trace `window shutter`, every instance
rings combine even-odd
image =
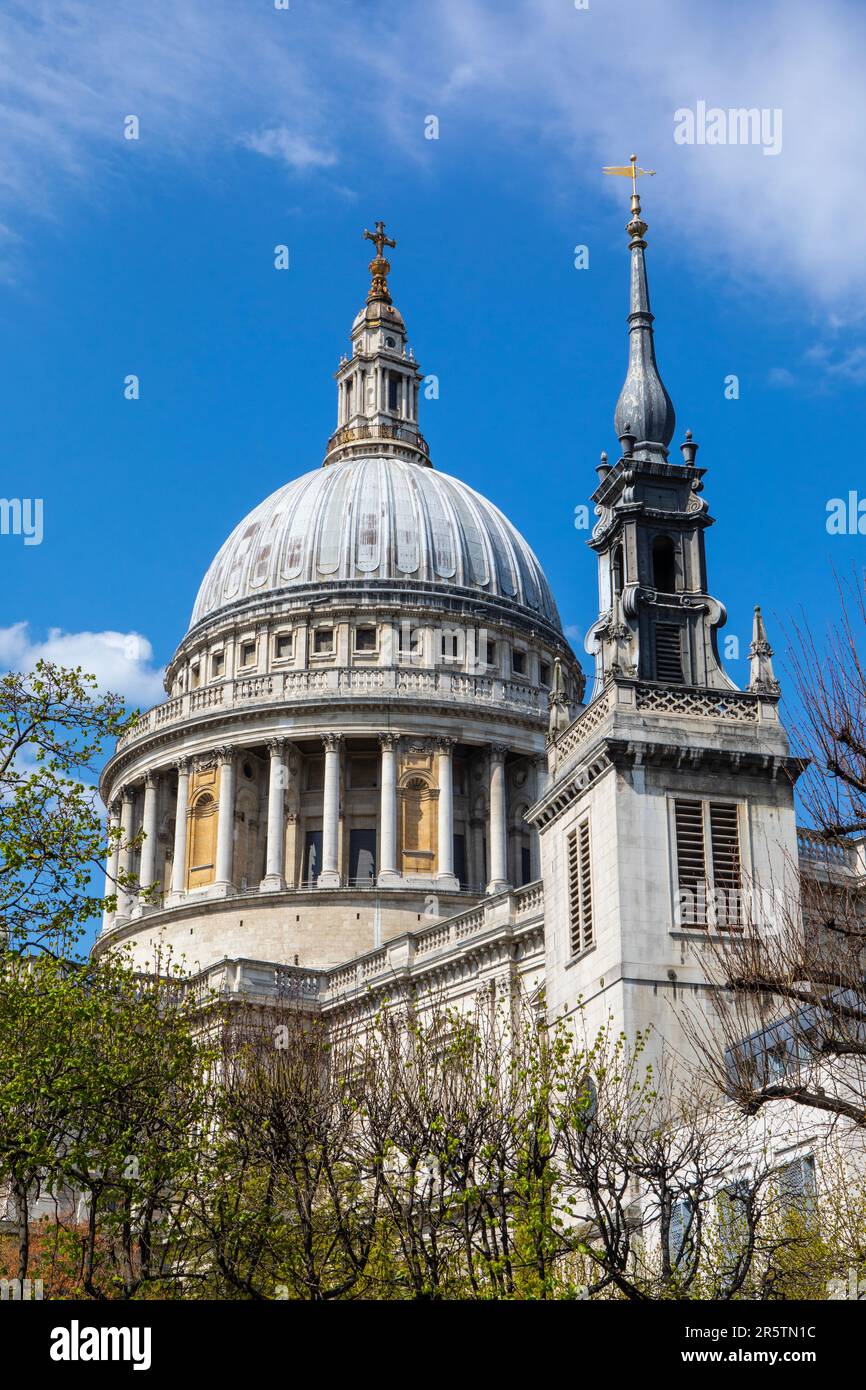
[[[680,629],[679,625],[658,622],[655,629],[656,649],[656,678],[660,681],[683,683],[684,678],[683,672]]]
[[[683,1198],[672,1205],[669,1232],[669,1246],[670,1258],[673,1265],[687,1270],[691,1262],[691,1240],[692,1226],[691,1219],[692,1209],[690,1199]]]
[[[576,954],[591,945],[593,940],[592,892],[591,875],[591,849],[589,819],[586,819],[569,834],[567,842],[570,930],[570,937],[572,954]]]
[[[729,803],[710,803],[709,810],[713,886],[716,891],[716,907],[720,926],[741,925],[741,879],[737,805]]]
[[[675,805],[675,825],[678,883],[680,894],[689,896],[680,900],[681,916],[684,924],[702,925],[706,923],[706,892],[707,874],[703,822],[703,804],[698,801],[676,800]]]
[[[810,1210],[816,1186],[814,1158],[810,1155],[803,1155],[784,1165],[780,1172],[779,1179],[780,1196],[784,1207],[788,1210],[795,1210],[805,1214]]]

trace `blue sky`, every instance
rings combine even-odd
[[[6,3],[0,22],[0,56],[7,79],[0,104],[0,319],[4,496],[44,499],[43,544],[1,536],[0,663],[24,665],[41,652],[86,665],[135,702],[160,699],[160,670],[184,633],[200,579],[225,536],[258,500],[320,461],[335,418],[334,371],[368,284],[362,229],[381,217],[398,240],[391,282],[422,368],[440,378],[440,399],[424,403],[423,424],[435,465],[486,494],[518,525],[541,558],[576,650],[597,609],[594,558],[573,526],[574,506],[588,500],[601,448],[617,456],[611,418],[626,364],[628,184],[599,172],[636,152],[658,174],[642,188],[659,365],[678,412],[676,442],[693,429],[715,526],[708,536],[711,591],[723,601],[745,656],[754,602],[762,602],[774,642],[801,606],[819,634],[834,612],[834,573],[863,563],[865,537],[827,535],[827,500],[866,488],[859,433],[866,372],[863,231],[866,10],[861,4],[715,3],[545,0],[504,5],[483,0],[399,4],[255,0],[90,4]],[[697,104],[781,110],[782,147],[677,145],[674,112]],[[290,246],[291,270],[273,269],[276,244]],[[124,400],[126,374],[140,376],[140,400]],[[140,140],[122,138],[127,115],[139,117]],[[574,246],[589,247],[589,269],[574,269]],[[739,377],[739,400],[725,399],[725,377]],[[439,139],[424,139],[427,116],[439,118]],[[744,683],[746,662],[729,664]]]

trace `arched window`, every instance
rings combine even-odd
[[[622,593],[623,585],[623,554],[621,544],[617,544],[613,551],[611,561],[612,590],[614,598]]]
[[[665,593],[675,592],[677,587],[675,555],[673,542],[670,536],[660,535],[653,540],[652,549],[653,586],[658,590]]]

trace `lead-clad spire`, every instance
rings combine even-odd
[[[675,411],[657,367],[645,259],[647,224],[642,220],[640,200],[637,190],[637,175],[654,172],[637,168],[636,155],[631,155],[630,167],[610,168],[604,172],[630,175],[632,179],[631,219],[626,228],[630,236],[631,272],[629,327],[629,361],[627,374],[615,409],[614,422],[617,438],[635,442],[629,451],[637,458],[660,457],[665,460],[675,426]]]

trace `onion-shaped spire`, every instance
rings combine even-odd
[[[675,414],[673,404],[661,379],[655,357],[653,327],[654,316],[651,312],[644,253],[647,225],[642,219],[636,180],[637,173],[653,172],[636,169],[636,156],[631,155],[631,169],[609,171],[630,173],[632,177],[631,219],[626,228],[630,236],[631,268],[629,327],[629,361],[627,373],[615,410],[614,421],[617,438],[629,437],[635,441],[634,457],[667,456],[667,448],[674,434]]]

